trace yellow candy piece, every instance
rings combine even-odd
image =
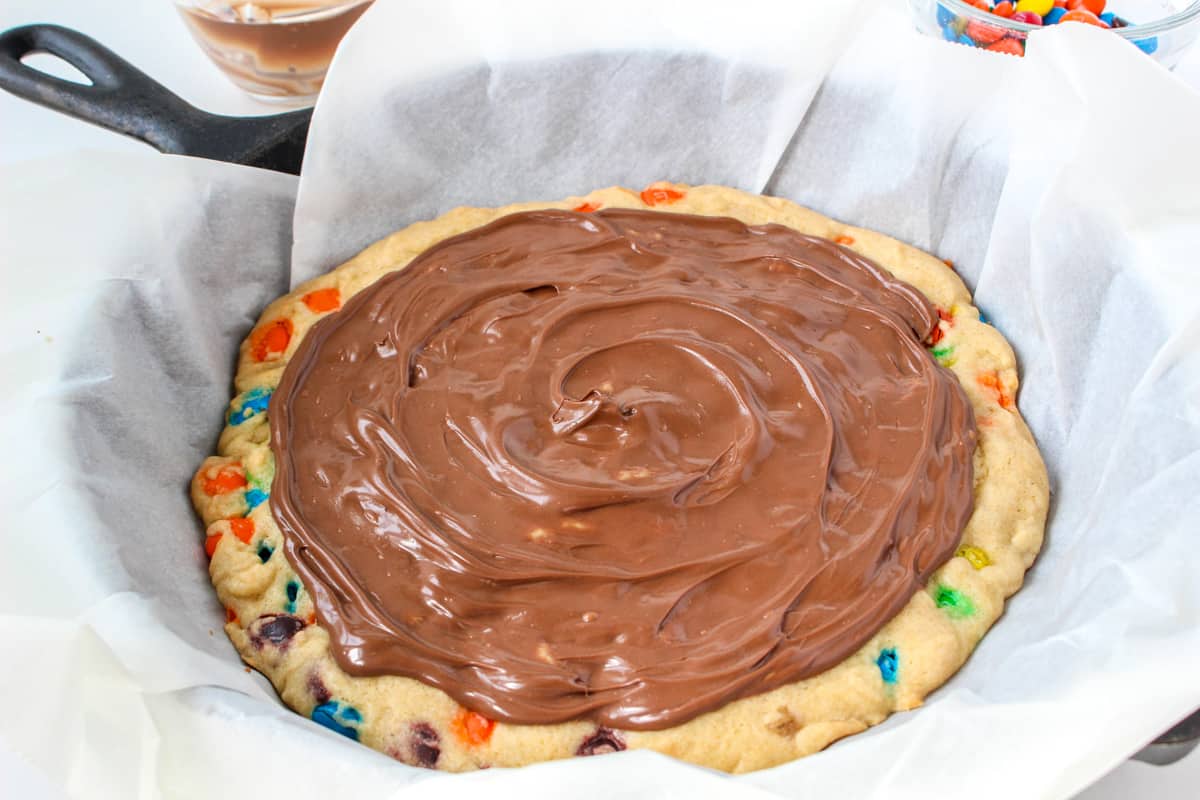
[[[1054,6],[1053,0],[1018,0],[1015,8],[1016,12],[1032,12],[1044,17]]]
[[[980,570],[992,563],[990,558],[985,551],[977,547],[970,545],[963,545],[957,550],[956,555],[965,558],[975,570]]]

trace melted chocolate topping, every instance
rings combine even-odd
[[[586,214],[549,210],[514,214],[439,244],[361,292],[310,330],[287,367],[269,408],[277,471],[270,500],[291,562],[309,589],[339,665],[351,675],[397,674],[417,678],[492,719],[528,724],[588,718],[614,728],[661,730],[740,698],[820,673],[851,655],[887,622],[953,553],[972,508],[973,413],[961,386],[921,346],[937,321],[934,307],[916,290],[850,249],[776,225],[748,226],[732,219],[623,210]]]

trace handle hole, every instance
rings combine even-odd
[[[86,86],[93,86],[94,84],[88,77],[68,62],[49,53],[35,52],[24,56],[20,61],[25,65],[39,72],[74,83]]]

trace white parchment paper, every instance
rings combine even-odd
[[[86,798],[339,797],[892,797],[1067,797],[1200,704],[1200,596],[1195,539],[1200,511],[1200,244],[1200,98],[1125,43],[1081,25],[1042,34],[1024,61],[920,39],[895,12],[864,3],[670,4],[639,10],[632,4],[377,3],[343,45],[316,113],[302,179],[182,158],[93,156],[21,166],[0,175],[0,432],[0,537],[0,764],[29,771],[50,793]],[[1024,379],[1019,401],[1050,466],[1054,499],[1046,547],[1022,591],[962,671],[922,707],[797,763],[733,778],[646,752],[452,776],[406,768],[286,711],[262,679],[245,671],[223,635],[185,485],[216,441],[239,342],[266,301],[398,227],[456,206],[565,196],[616,183],[637,187],[658,179],[720,183],[786,196],[847,221],[891,233],[956,262],[986,312],[1017,348]]]

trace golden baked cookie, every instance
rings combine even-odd
[[[817,751],[834,741],[878,723],[894,711],[914,708],[958,669],[1021,584],[1041,545],[1048,502],[1048,480],[1039,452],[1014,403],[1018,382],[1013,351],[997,330],[982,321],[966,287],[947,263],[884,235],[841,224],[787,201],[720,187],[659,183],[640,193],[616,187],[555,203],[524,203],[497,209],[460,208],[387,237],[340,267],[270,304],[242,346],[233,398],[215,456],[206,459],[193,480],[191,495],[206,526],[211,578],[227,611],[226,631],[246,662],[269,677],[288,706],[329,728],[414,765],[457,771],[643,748],[733,773],[761,769]],[[428,465],[432,483],[467,504],[476,485],[488,517],[484,529],[508,525],[501,502],[533,510],[511,516],[524,539],[501,539],[471,550],[454,523],[433,541],[379,544],[379,553],[442,550],[427,569],[408,564],[403,591],[429,600],[432,616],[398,614],[374,585],[361,589],[354,577],[363,566],[362,518],[351,533],[305,530],[306,521],[333,507],[341,464],[300,459],[322,426],[276,431],[276,443],[289,447],[278,487],[271,428],[293,424],[285,415],[324,420],[319,393],[296,368],[283,375],[295,357],[338,359],[336,321],[374,319],[407,290],[396,281],[379,281],[415,261],[449,275],[455,270],[452,249],[476,236],[504,237],[506,225],[541,226],[574,238],[570,258],[590,250],[590,236],[620,232],[624,248],[647,269],[666,269],[668,277],[643,287],[645,315],[610,312],[603,335],[590,328],[575,330],[573,341],[613,339],[590,352],[592,379],[607,388],[560,400],[547,425],[566,436],[599,419],[603,435],[626,436],[621,416],[635,416],[642,401],[648,417],[685,432],[651,448],[662,464],[709,464],[682,484],[671,483],[650,468],[622,462],[611,474],[553,478],[572,497],[600,497],[592,507],[546,508],[536,495],[493,473],[512,454],[483,455],[469,430],[445,446],[446,464],[412,465],[413,475],[396,477],[382,463],[397,453],[370,443],[391,436],[386,424],[344,447],[387,473],[384,495],[402,485],[424,493],[416,478]],[[809,347],[837,349],[830,377],[819,364],[794,364],[795,375],[781,376],[779,365],[796,356],[756,344],[795,327],[766,302],[753,320],[681,333],[669,314],[660,320],[653,306],[664,292],[677,294],[709,316],[730,316],[685,285],[698,279],[671,264],[672,253],[690,246],[671,237],[694,224],[683,218],[659,228],[644,224],[648,217],[615,209],[645,209],[677,215],[731,218],[712,222],[714,254],[727,243],[795,242],[835,265],[828,270],[791,276],[786,260],[756,251],[755,269],[813,285],[803,289],[830,295],[828,309],[855,306],[859,284],[879,287],[885,302],[854,331],[840,330],[841,316],[804,321]],[[621,509],[652,495],[705,531],[706,542],[648,543],[643,563],[654,564],[654,576],[631,577],[623,556],[603,553]],[[968,498],[956,506],[949,483],[942,498],[886,446],[922,429],[910,419],[891,420],[892,406],[921,410],[925,396],[961,408],[954,432],[925,435],[930,475],[960,455],[969,468],[957,472]],[[780,387],[787,382],[828,394],[877,354],[857,342],[881,342],[880,337],[905,339],[908,349],[871,369],[872,385],[847,385],[841,403],[872,425],[823,443],[808,423],[834,412],[810,408]],[[741,507],[759,526],[790,512],[789,531],[815,524],[831,536],[819,544],[825,560],[814,564],[811,541],[805,558],[787,561],[791,540],[769,547],[730,516],[718,510],[755,481],[768,485],[781,502]],[[478,337],[550,299],[577,313],[585,301],[558,296],[563,287],[529,286],[485,319],[438,317],[415,329],[433,349],[452,347],[456,337]],[[631,394],[603,382],[605,352],[624,347],[635,362],[654,341],[674,336],[671,348],[682,360]],[[875,493],[874,483],[808,475],[802,459],[768,465],[768,451],[781,458],[781,442],[807,442],[828,461],[838,449],[866,474],[891,475],[887,497]],[[528,608],[529,613],[571,613],[583,621],[551,631],[515,623],[507,632],[493,621],[523,619],[521,610],[502,616],[476,595],[496,589],[495,604],[519,604],[528,584],[556,584],[551,610]],[[692,404],[658,385],[697,368],[706,364],[725,386]],[[790,473],[799,495],[817,482],[837,503],[821,507],[819,522],[777,489]],[[754,300],[760,289],[734,266],[718,272],[729,281],[708,289]],[[396,517],[412,510],[368,499],[369,518],[398,531]],[[589,606],[593,572],[608,576],[596,582],[595,597],[613,598],[627,616],[605,623],[606,608]],[[895,540],[852,539],[838,526],[844,520],[895,536]],[[506,439],[504,448],[561,452],[524,428],[521,441]],[[706,443],[706,419],[733,427],[735,444]],[[362,414],[328,424],[372,427],[382,411],[365,399]],[[675,566],[662,563],[668,545],[678,556],[680,578],[710,589],[709,595],[670,583]],[[962,390],[925,395],[924,382],[951,373]],[[846,563],[865,575],[833,579],[839,554],[829,541],[844,541]],[[592,624],[615,635],[611,650],[583,643]],[[464,368],[440,390],[442,397],[481,376]],[[424,378],[426,365],[414,354],[405,373],[410,388]],[[574,323],[555,310],[542,322],[556,331]],[[655,418],[655,397],[668,396],[678,407]],[[905,315],[930,318],[928,329],[915,334]],[[416,300],[406,313],[414,317],[438,305]],[[571,445],[606,446],[596,431]],[[756,384],[751,388],[725,385],[735,372]],[[411,630],[429,631],[430,642],[407,643]],[[357,369],[335,364],[325,372],[346,377]],[[656,646],[670,669],[652,670]],[[850,597],[844,588],[860,583],[872,591]],[[574,214],[508,215],[559,208]],[[513,240],[496,238],[505,245],[494,257],[503,262]],[[289,405],[271,395],[283,380]],[[395,350],[385,337],[375,344],[391,358]],[[637,620],[627,640],[619,619]],[[925,512],[943,517],[946,525],[929,525]],[[288,439],[296,429],[309,431],[310,439]],[[722,521],[721,531],[703,527],[710,518]],[[331,321],[309,338],[310,329],[324,318]],[[955,508],[966,519],[959,539]],[[529,401],[519,392],[505,408]],[[620,279],[602,291],[621,294]],[[458,641],[462,654],[438,646]],[[621,540],[626,550],[639,547],[635,538]],[[869,456],[847,452],[871,444]],[[607,500],[617,481],[621,500]],[[692,258],[705,259],[705,249],[693,247]],[[871,407],[879,391],[886,407]],[[628,325],[625,339],[611,331]],[[554,378],[565,386],[573,372]],[[433,513],[420,503],[412,513]],[[762,615],[748,611],[762,600]],[[801,411],[781,408],[785,399]],[[844,286],[836,269],[847,269]]]

